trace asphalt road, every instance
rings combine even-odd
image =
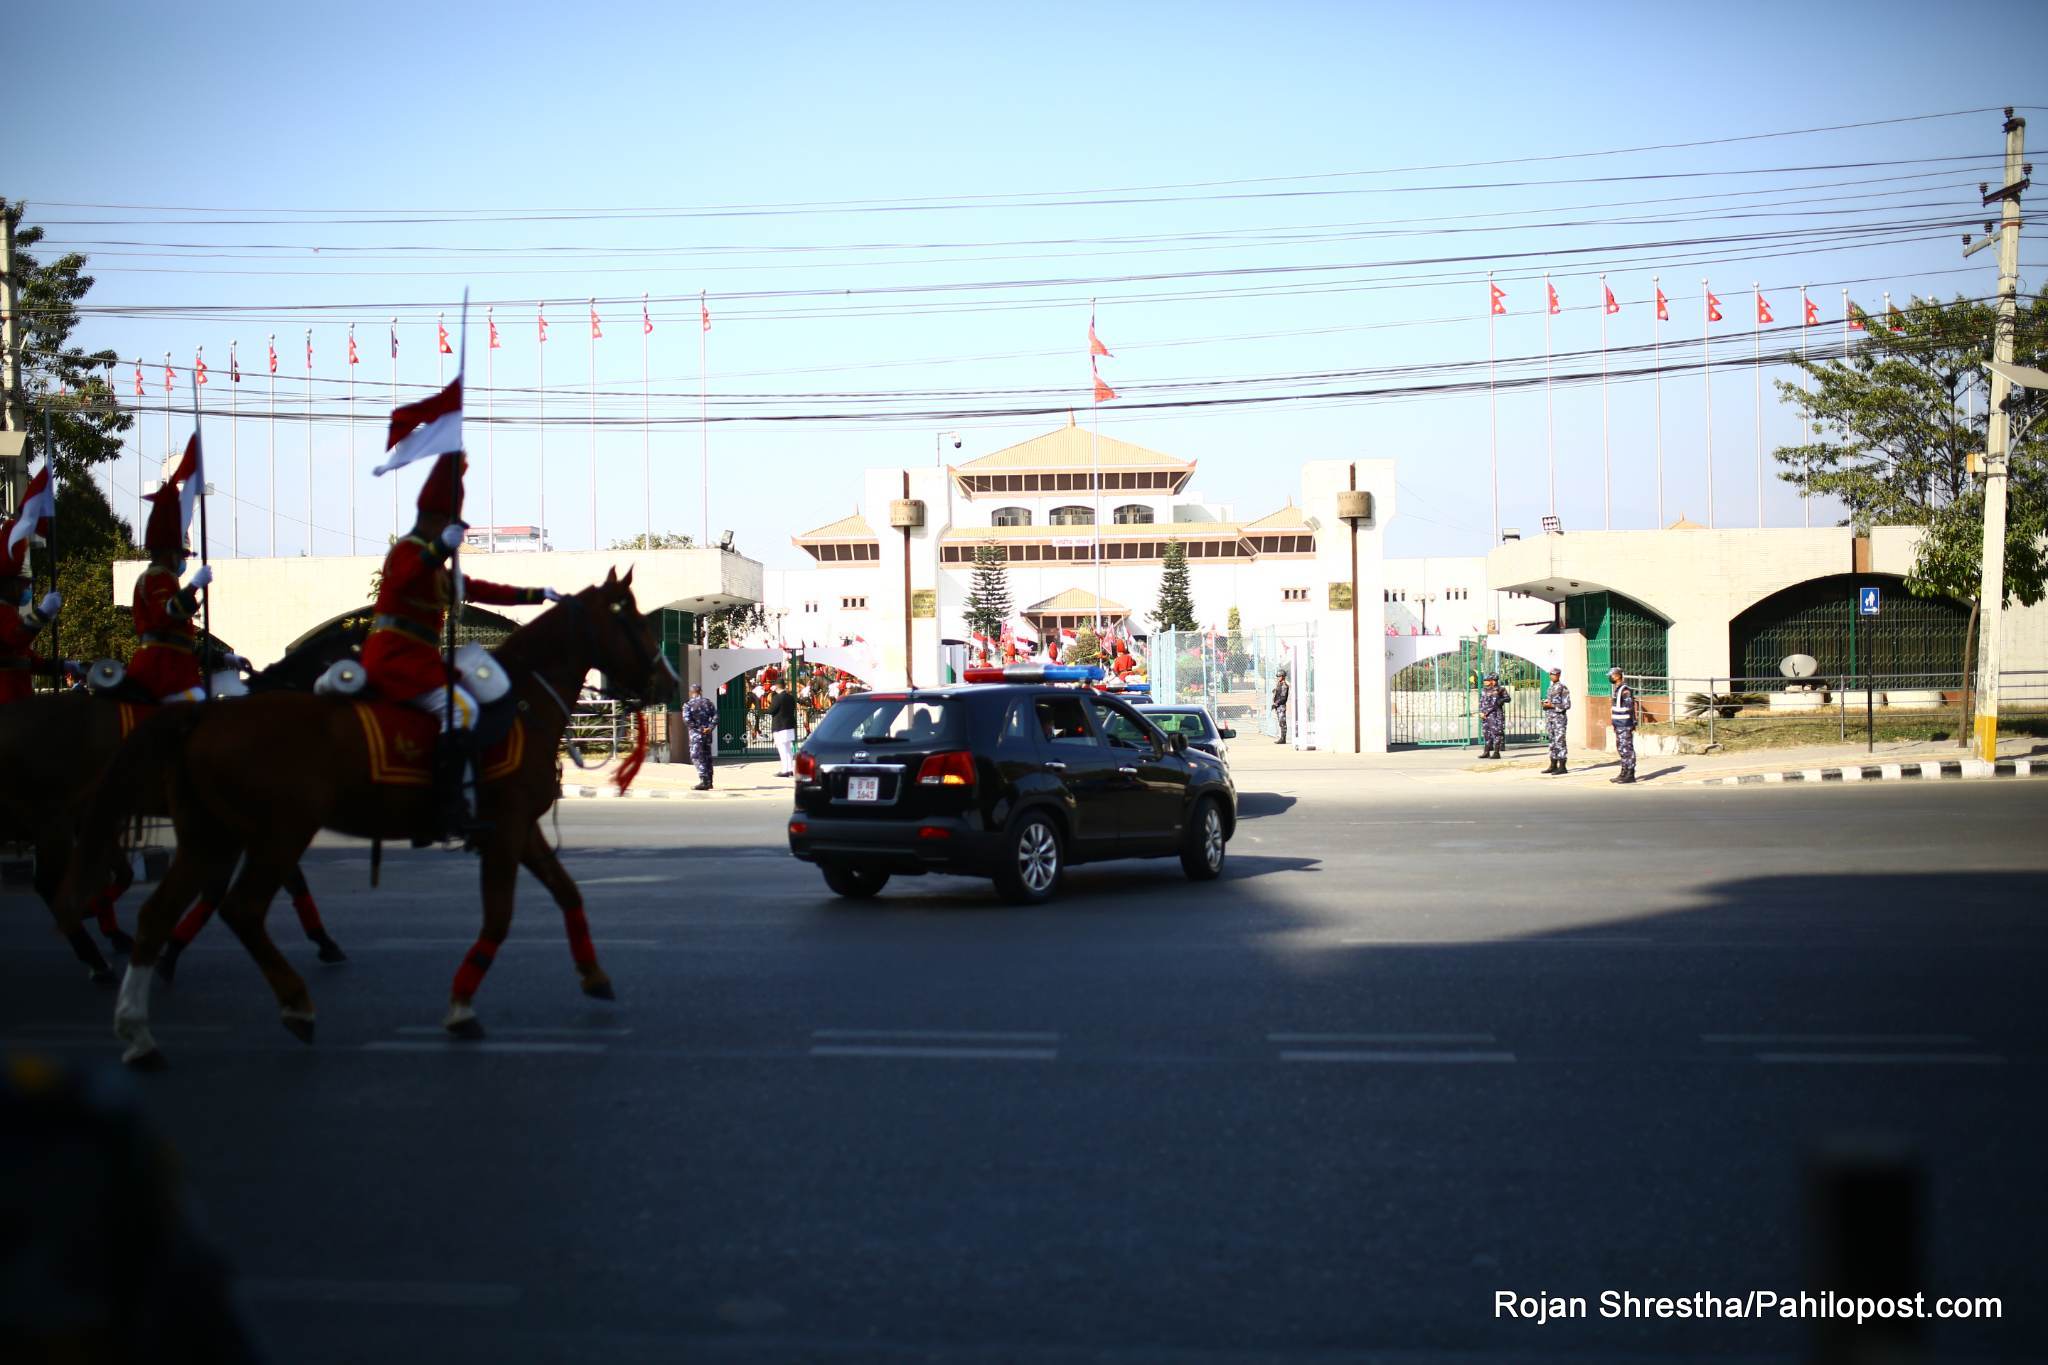
[[[1079,869],[1051,907],[1012,910],[974,882],[897,879],[875,903],[837,903],[780,845],[781,805],[763,800],[567,805],[560,827],[618,1003],[578,995],[556,914],[535,883],[522,881],[522,917],[478,1001],[489,1041],[451,1045],[438,1034],[449,979],[476,926],[473,865],[451,852],[391,853],[375,893],[360,848],[323,845],[307,867],[350,963],[321,969],[282,912],[271,923],[314,987],[321,1033],[310,1049],[286,1035],[255,969],[223,930],[200,939],[155,1013],[172,1069],[137,1079],[144,1109],[180,1150],[213,1236],[235,1261],[255,1326],[277,1361],[999,1361],[1621,1359],[1638,1355],[1797,1358],[1810,1336],[1797,1322],[1601,1321],[1596,1296],[1809,1289],[1801,1169],[1819,1147],[1844,1137],[1897,1137],[1925,1163],[1922,1251],[1928,1293],[2001,1296],[2002,1321],[1930,1326],[1934,1358],[2047,1355],[2038,1230],[2048,1218],[2039,1154],[2048,1038],[2038,983],[2048,974],[2048,782],[1834,789],[1572,791],[1423,786],[1383,796],[1249,794],[1226,881],[1193,887],[1171,862]],[[85,1064],[111,1064],[110,994],[87,987],[24,895],[0,904],[0,1038]],[[1497,1291],[1588,1296],[1595,1317],[1546,1325],[1495,1318]]]

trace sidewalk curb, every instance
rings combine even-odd
[[[1891,762],[1849,767],[1835,767],[1743,774],[1691,780],[1683,785],[1722,785],[1726,786],[1798,783],[1963,779],[2048,776],[2048,761],[2019,758],[1990,762],[1974,759]]]
[[[601,786],[581,786],[563,787],[559,799],[608,801],[627,800],[666,800],[687,801],[705,797],[723,799],[744,799],[758,797],[788,797],[787,790],[770,788],[760,789],[719,790],[703,793],[687,789],[669,789],[655,788],[620,792],[609,784]]]

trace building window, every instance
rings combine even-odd
[[[1078,526],[1094,524],[1094,514],[1090,507],[1075,505],[1067,505],[1052,509],[1048,517],[1048,524],[1055,526]]]
[[[1155,520],[1155,515],[1151,508],[1141,504],[1125,504],[1114,509],[1112,521],[1116,524],[1152,524]]]
[[[841,610],[865,610],[867,606],[867,598],[863,596],[847,596],[841,598]]]
[[[1030,510],[1023,507],[1009,506],[994,510],[991,520],[991,525],[997,527],[1029,527],[1032,523],[1032,515]]]
[[[1291,602],[1307,602],[1309,595],[1309,589],[1304,587],[1283,588],[1283,600]]]
[[[819,603],[815,601],[806,601],[803,605],[803,611],[808,614],[814,614],[819,612]]]

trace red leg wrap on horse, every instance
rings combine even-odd
[[[316,902],[309,892],[292,897],[292,904],[296,912],[303,932],[310,937],[319,937],[325,934],[324,927]]]
[[[214,912],[214,908],[208,900],[201,898],[181,918],[172,930],[171,939],[181,946],[189,946]]]
[[[452,996],[459,1000],[467,1000],[473,997],[480,987],[483,978],[490,968],[498,950],[497,944],[481,939],[474,944],[456,973],[452,988]]]
[[[590,968],[596,965],[597,959],[583,907],[578,905],[562,911],[573,960],[579,968]]]
[[[95,895],[90,903],[90,909],[102,933],[110,935],[118,931],[118,922],[115,916],[114,908],[120,894],[119,888],[110,887],[103,889]]]

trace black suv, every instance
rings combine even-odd
[[[1206,881],[1220,875],[1237,816],[1234,788],[1225,765],[1156,728],[1118,698],[1087,690],[1040,685],[990,684],[851,696],[833,705],[797,757],[795,809],[787,827],[793,856],[818,865],[832,891],[855,898],[875,895],[892,875],[937,872],[992,877],[1001,895],[1014,902],[1040,902],[1054,895],[1065,865],[1099,860],[1178,855],[1189,878]]]

